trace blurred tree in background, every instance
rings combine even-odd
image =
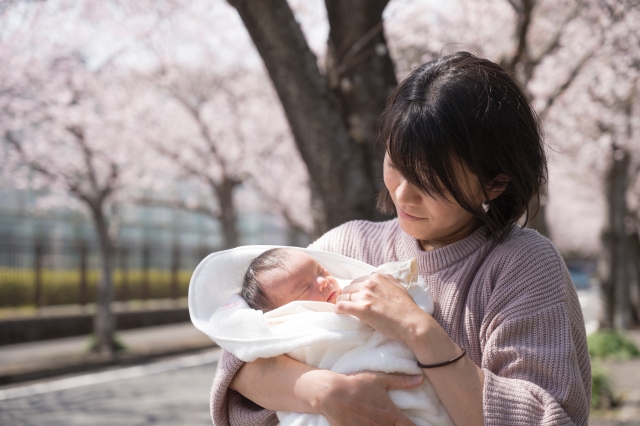
[[[77,208],[90,213],[100,244],[102,265],[96,300],[98,306],[95,323],[96,351],[113,352],[114,317],[108,308],[114,297],[113,275],[120,206],[131,204],[175,206],[210,216],[220,222],[224,249],[239,245],[236,208],[280,214],[292,228],[309,232],[307,176],[271,90],[259,70],[232,59],[230,66],[222,64],[224,53],[215,47],[221,43],[208,32],[190,33],[199,25],[206,29],[217,19],[203,2],[204,13],[165,2],[133,5],[90,1],[38,4],[19,2],[4,10],[0,49],[0,133],[4,139],[2,179],[21,189],[28,187],[48,194],[38,202],[41,209]],[[175,191],[176,181],[192,189],[186,193]],[[246,191],[239,198],[237,188],[242,184]],[[182,56],[187,49],[195,50],[186,59]]]
[[[100,278],[97,289],[97,311],[94,323],[94,331],[97,338],[97,350],[110,352],[116,348],[113,338],[115,319],[109,308],[113,295],[112,273],[115,255],[114,230],[109,227],[115,224],[111,219],[113,208],[129,187],[125,182],[138,180],[142,171],[135,150],[140,147],[135,143],[136,131],[129,120],[137,114],[129,99],[135,88],[122,83],[117,72],[107,67],[90,73],[81,57],[54,52],[52,56],[9,58],[12,66],[4,76],[2,87],[4,94],[0,99],[0,125],[11,152],[5,159],[4,167],[13,170],[12,179],[19,184],[49,189],[53,196],[48,198],[53,207],[69,205],[69,196],[89,212],[98,238],[102,261]]]
[[[230,0],[231,4],[237,9],[263,60],[282,103],[298,148],[309,171],[313,208],[315,234],[319,235],[336,226],[353,219],[378,219],[374,201],[382,180],[382,159],[385,153],[379,148],[376,152],[377,120],[384,108],[388,96],[396,85],[396,79],[383,31],[382,14],[389,0],[325,1],[330,27],[325,70],[321,73],[317,59],[311,50],[286,0],[272,0],[257,2],[242,0]]]

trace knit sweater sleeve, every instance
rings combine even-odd
[[[362,261],[375,266],[390,260],[394,252],[392,248],[396,242],[398,226],[394,221],[374,222],[355,220],[343,224],[327,232],[307,248],[336,253]]]
[[[307,247],[311,249],[342,254],[349,257],[358,258],[357,251],[362,235],[362,231],[358,225],[366,222],[362,221],[350,221],[330,230]]]
[[[495,278],[495,284],[487,305],[480,336],[483,349],[482,364],[485,374],[483,401],[485,425],[587,425],[591,387],[590,367],[582,315],[576,292],[563,261],[548,240],[540,237],[536,244],[507,248],[510,252],[503,269]]]
[[[212,387],[210,398],[210,406],[212,421],[215,426],[273,426],[279,423],[277,418],[274,412],[259,406],[235,391],[229,388],[229,386],[235,375],[245,363],[227,351],[223,351],[222,355],[219,361]]]

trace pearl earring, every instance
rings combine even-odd
[[[482,202],[482,207],[485,212],[488,212],[489,208],[489,204],[488,200],[486,200]]]

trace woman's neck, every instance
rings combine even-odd
[[[465,224],[453,233],[441,238],[430,240],[419,240],[420,247],[425,251],[431,251],[459,241],[469,236],[479,228],[482,226],[482,222],[478,218],[473,218],[469,222]]]

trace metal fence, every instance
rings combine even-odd
[[[96,288],[100,275],[101,261],[99,248],[95,241],[79,239],[75,240],[33,238],[35,239],[14,238],[5,236],[0,239],[0,307],[34,306],[39,307],[50,305],[75,304],[85,305],[94,301]],[[115,289],[115,299],[119,301],[142,300],[186,297],[189,279],[198,262],[216,249],[212,247],[183,245],[177,242],[170,244],[154,242],[133,242],[121,241],[116,250],[113,278]]]

